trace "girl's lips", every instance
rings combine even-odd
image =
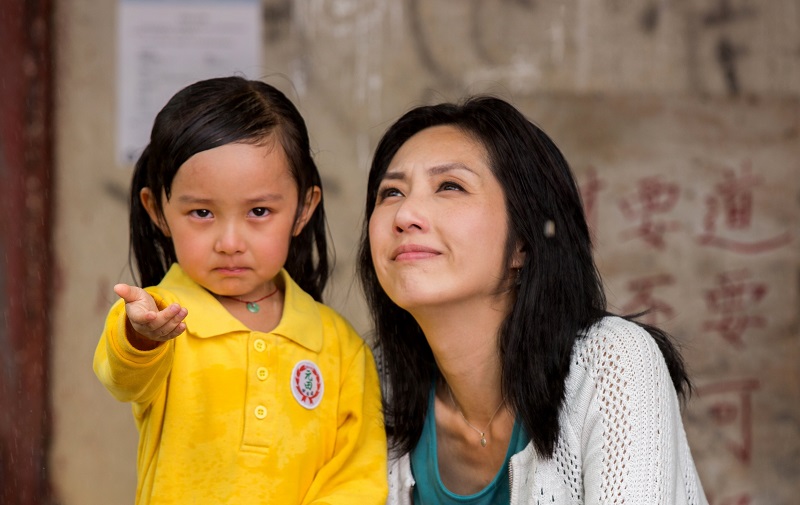
[[[436,250],[429,247],[413,244],[400,246],[392,252],[392,259],[395,261],[414,260],[430,258],[441,254]]]
[[[230,266],[232,267],[218,267],[216,270],[223,273],[230,274],[234,274],[241,273],[247,270],[245,267],[236,267]]]

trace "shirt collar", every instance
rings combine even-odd
[[[175,262],[158,286],[172,292],[189,311],[185,321],[188,332],[200,338],[207,338],[239,331],[248,332],[252,331],[227,311],[213,295],[195,282]],[[323,339],[323,326],[317,302],[297,285],[283,268],[279,275],[285,290],[283,312],[280,322],[270,333],[285,337],[314,352],[318,352],[322,349]]]

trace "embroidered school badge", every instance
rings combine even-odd
[[[300,405],[307,409],[313,409],[317,407],[321,401],[324,391],[324,384],[321,373],[318,366],[314,362],[304,360],[297,363],[294,368],[291,375],[291,389],[294,397]]]

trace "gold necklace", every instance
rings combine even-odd
[[[453,396],[452,391],[448,383],[447,388],[450,399],[454,407],[455,407],[466,424],[480,435],[480,443],[482,447],[486,447],[487,441],[485,436],[486,430],[488,430],[494,418],[506,401],[504,396],[502,400],[491,416],[486,426],[483,431],[480,430],[473,425],[467,420],[459,406],[456,403]]]

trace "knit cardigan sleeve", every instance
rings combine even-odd
[[[573,371],[579,371],[568,386],[569,395],[563,419],[569,424],[563,428],[572,432],[561,434],[577,443],[579,448],[579,467],[572,470],[581,474],[575,478],[583,487],[573,491],[583,495],[583,503],[602,504],[706,504],[689,451],[681,419],[679,402],[663,357],[653,338],[640,326],[620,318],[606,318],[592,329],[579,343],[573,356]],[[564,470],[572,465],[564,464]]]

